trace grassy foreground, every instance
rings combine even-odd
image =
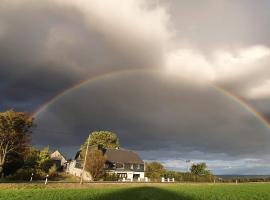
[[[15,188],[11,187],[10,188],[0,187],[0,199],[11,200],[162,200],[166,199],[171,200],[241,200],[270,200],[270,184],[240,184],[236,185],[230,184],[218,184],[214,185],[204,184],[177,184],[169,185],[153,184],[141,185],[129,185],[109,186],[111,185],[94,187],[90,185],[86,188],[72,188],[36,186],[19,187]]]

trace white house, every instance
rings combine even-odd
[[[105,165],[105,169],[107,172],[117,174],[117,175],[121,180],[134,181],[139,181],[144,179],[144,163],[142,159],[140,158],[138,154],[133,151],[124,149],[105,149],[104,152],[105,157],[106,156],[107,160]]]
[[[124,149],[105,149],[104,148],[103,153],[106,158],[106,160],[104,168],[108,173],[112,173],[117,175],[119,178],[119,180],[126,181],[140,181],[145,180],[144,174],[144,170],[145,168],[143,160],[140,158],[138,154],[133,151]],[[83,160],[80,155],[80,152],[78,152],[74,160],[69,163],[68,164],[67,168],[67,172],[76,176],[80,177],[82,173],[82,167]],[[85,175],[84,173],[84,179],[87,180],[92,180],[90,175],[87,171]]]

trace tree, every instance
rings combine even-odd
[[[4,174],[6,176],[12,175],[13,174],[24,165],[24,155],[19,154],[15,152],[11,152],[7,155],[5,163],[3,167],[3,170],[2,174]]]
[[[11,177],[17,180],[29,180],[31,176],[31,174],[33,174],[35,179],[45,178],[44,177],[45,175],[49,173],[50,174],[54,174],[51,176],[56,176],[57,174],[53,172],[54,168],[53,167],[53,162],[50,157],[49,147],[44,148],[41,150],[39,150],[33,147],[32,147],[27,150],[27,151],[24,158],[24,162],[20,169],[15,172]]]
[[[102,151],[95,149],[90,149],[88,153],[88,154],[85,167],[86,169],[91,175],[94,181],[98,180],[103,176],[105,172],[104,170],[104,166],[106,159],[102,152]]]
[[[191,173],[195,175],[200,175],[198,176],[203,175],[207,175],[211,174],[210,170],[207,170],[207,166],[206,163],[202,162],[204,163],[192,164],[192,165],[190,169]]]
[[[116,134],[112,132],[108,131],[95,131],[90,134],[89,146],[91,147],[102,148],[108,148],[112,149],[119,148],[120,146],[119,140]],[[87,139],[84,144],[81,146],[81,150],[85,150],[87,145]]]
[[[50,157],[50,154],[49,149],[50,148],[46,147],[41,150],[40,151],[38,157],[38,165],[39,169],[45,172],[48,172],[51,167],[52,167],[53,163]]]
[[[146,163],[146,171],[145,169],[146,177],[147,177],[153,180],[158,180],[163,176],[165,175],[166,171],[165,167],[160,163],[158,162],[153,162],[149,163]]]
[[[16,112],[12,110],[11,110],[4,112],[0,113],[0,175],[3,175],[3,167],[7,159],[8,154],[12,152],[14,152],[20,154],[24,153],[28,146],[29,146],[30,142],[31,127],[33,126],[33,118],[29,115],[25,113],[21,112]]]

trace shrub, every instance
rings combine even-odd
[[[104,181],[118,181],[118,176],[116,174],[112,173],[105,173],[104,177],[103,178]]]
[[[53,165],[49,170],[49,176],[52,177],[57,177],[58,175],[57,169],[56,165]]]
[[[15,173],[11,176],[9,176],[10,179],[19,180],[31,181],[30,180],[30,179],[33,173],[33,180],[40,180],[44,179],[45,176],[46,178],[46,173],[43,173],[45,172],[39,169],[36,170],[32,168],[20,168],[20,169],[15,172],[17,173]]]

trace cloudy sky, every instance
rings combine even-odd
[[[21,111],[35,113],[36,125],[32,141],[37,147],[48,146],[62,150],[68,157],[72,157],[90,132],[96,130],[110,130],[117,133],[123,147],[138,151],[144,160],[157,160],[163,162],[167,168],[184,171],[187,167],[185,160],[196,162],[206,161],[215,174],[270,174],[270,131],[269,127],[270,115],[270,2],[266,0],[258,2],[250,0],[206,0],[202,1],[194,0],[55,0],[0,0],[0,111],[12,108]]]

